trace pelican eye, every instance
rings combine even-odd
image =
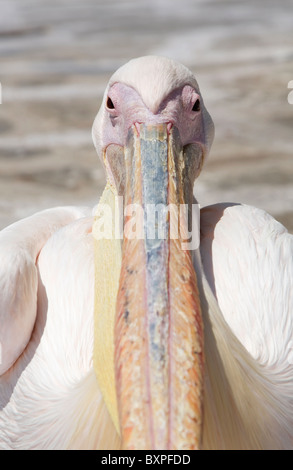
[[[197,112],[200,111],[200,101],[201,100],[197,99],[194,104],[192,110],[193,112]]]
[[[116,109],[115,108],[114,104],[111,98],[109,97],[108,96],[106,105],[107,109],[112,110]]]

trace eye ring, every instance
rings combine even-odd
[[[107,109],[110,110],[115,110],[115,106],[111,98],[108,96],[106,104]]]
[[[201,108],[201,106],[199,98],[197,98],[192,108],[192,111],[195,112],[199,112]]]

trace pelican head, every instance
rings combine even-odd
[[[193,267],[191,251],[186,241],[192,213],[193,186],[212,143],[214,131],[213,123],[206,109],[195,77],[185,66],[166,58],[149,56],[130,61],[111,76],[101,106],[93,126],[93,141],[106,170],[108,183],[116,194],[124,198],[124,223],[120,277],[117,295],[114,333],[114,352],[115,386],[118,407],[119,425],[123,449],[200,449],[202,430],[203,373],[203,329],[196,274]],[[131,223],[134,209],[136,213],[135,224]]]

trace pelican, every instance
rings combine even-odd
[[[115,72],[109,82],[92,130],[94,145],[104,165],[107,177],[106,187],[96,208],[60,207],[39,212],[4,229],[0,236],[0,449],[137,449],[160,450],[228,449],[293,449],[293,327],[292,320],[293,238],[284,227],[264,211],[241,204],[218,204],[203,208],[198,215],[193,188],[213,141],[214,127],[193,73],[181,64],[163,57],[148,56],[132,60]],[[149,233],[152,219],[148,217],[148,207],[164,209],[156,212],[153,237]]]

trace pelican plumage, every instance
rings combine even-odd
[[[141,237],[131,238],[133,224],[129,229],[130,212],[123,221],[129,232],[113,237],[115,213],[122,209],[115,201],[123,198],[122,212],[127,207],[157,205],[188,208],[190,215],[196,202],[193,198],[193,186],[213,142],[214,128],[194,75],[183,65],[163,57],[149,56],[129,61],[111,77],[93,127],[93,141],[107,173],[107,183],[98,208],[62,207],[45,210],[7,227],[0,234],[0,449],[293,449],[293,260],[293,238],[284,227],[264,211],[242,204],[219,204],[202,208],[196,230],[201,244],[182,250],[184,235],[170,237],[171,211],[166,211],[163,226],[168,236],[148,238],[143,216]],[[98,237],[102,219],[104,224],[110,221],[111,236]],[[176,224],[181,230],[185,217]]]

